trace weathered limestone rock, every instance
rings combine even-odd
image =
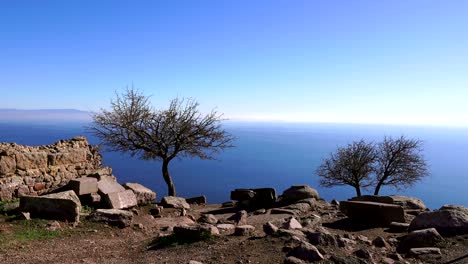
[[[437,210],[428,212],[424,212],[415,217],[411,223],[409,227],[409,231],[428,228],[435,228],[440,234],[449,236],[454,235],[459,235],[468,234],[468,208],[463,206],[446,205]]]
[[[240,225],[235,227],[234,235],[239,236],[249,236],[253,234],[255,230],[255,227],[250,225]]]
[[[125,188],[133,191],[136,197],[138,204],[141,205],[147,204],[153,202],[156,198],[156,193],[154,192],[150,189],[138,183],[126,183],[122,186]]]
[[[441,252],[439,248],[433,247],[426,247],[422,248],[411,248],[408,253],[408,255],[413,256],[417,256],[430,254],[437,255],[441,255]]]
[[[228,220],[232,221],[237,225],[246,225],[247,223],[247,219],[248,215],[246,211],[244,210],[243,210],[236,212],[236,213],[228,218]]]
[[[122,192],[126,190],[124,187],[117,182],[109,178],[105,178],[103,179],[98,181],[98,190],[99,194],[104,195],[111,193],[113,193]]]
[[[92,212],[89,218],[92,221],[101,222],[105,222],[109,224],[110,225],[117,226],[121,228],[130,226],[132,222],[133,218],[133,214],[131,212],[123,210],[117,209],[97,209],[96,211]]]
[[[188,198],[186,200],[187,203],[192,204],[200,204],[198,205],[206,204],[207,202],[207,200],[205,196],[203,195],[204,196],[200,196]]]
[[[215,227],[217,227],[220,233],[227,234],[232,234],[234,231],[236,226],[232,224],[219,224]]]
[[[104,200],[107,205],[110,209],[121,209],[130,208],[136,206],[137,206],[137,201],[135,195],[132,190],[126,190],[119,192],[115,192],[109,193],[104,195]]]
[[[184,198],[180,197],[170,196],[165,196],[161,201],[161,205],[162,203],[163,207],[172,208],[179,208],[190,209],[190,205],[188,204]]]
[[[202,224],[200,225],[184,225],[174,226],[173,231],[175,236],[186,238],[184,239],[194,240],[194,241],[206,239],[210,237],[219,235],[219,231],[216,227],[211,225]]]
[[[277,199],[276,193],[275,189],[271,188],[258,188],[254,189],[237,189],[231,192],[231,199],[238,201],[237,205],[241,207],[248,208],[258,209],[259,208],[269,208],[273,206]]]
[[[91,175],[101,169],[102,159],[97,147],[89,145],[84,137],[76,137],[69,140],[61,140],[51,145],[37,146],[25,146],[12,143],[0,143],[0,200],[8,200],[19,197],[23,195],[38,195],[55,191],[59,188],[64,186],[72,179],[84,177]]]
[[[277,226],[276,226],[272,223],[270,222],[268,222],[263,225],[263,232],[264,230],[265,234],[270,235],[275,235],[278,231],[279,230]]]
[[[352,198],[351,201],[364,201],[371,202],[384,203],[398,205],[402,206],[405,210],[411,210],[409,209],[418,210],[424,210],[427,208],[424,204],[420,199],[413,197],[394,195],[389,196],[367,195],[362,195],[364,196],[356,197]]]
[[[444,240],[440,234],[439,234],[435,228],[428,228],[430,229],[417,230],[410,233],[402,239],[399,245],[398,250],[402,252],[408,252],[408,250],[412,248],[431,247],[436,246],[440,242]]]
[[[389,226],[389,231],[394,232],[407,232],[410,224],[407,223],[391,222]]]
[[[310,198],[319,199],[319,195],[317,191],[309,186],[310,185],[298,185],[296,186],[292,186],[283,192],[283,194],[281,195],[283,203],[290,204],[298,201],[301,200]]]
[[[354,201],[340,201],[340,211],[347,215],[350,218],[363,223],[374,225],[388,225],[392,222],[403,222],[405,221],[403,208],[401,206],[383,203],[368,202]]]
[[[292,256],[300,259],[303,260],[311,262],[323,260],[324,258],[323,256],[316,247],[311,244],[307,242],[302,242],[302,243],[291,251],[288,255],[288,256]]]
[[[88,205],[96,207],[100,205],[102,198],[99,194],[95,193],[90,193],[92,194],[88,194],[80,196],[80,200],[84,205]]]
[[[78,195],[83,195],[87,194],[96,193],[98,192],[98,185],[97,180],[96,178],[88,177],[83,177],[81,178],[73,179],[69,181],[68,185],[68,189],[72,190]]]
[[[303,228],[301,224],[301,223],[298,222],[296,218],[292,217],[288,218],[283,224],[283,228],[288,229],[299,229]]]
[[[212,224],[214,225],[215,224],[219,221],[218,220],[213,214],[202,214],[198,221],[203,223]]]
[[[81,209],[81,204],[77,195],[72,191],[64,191],[66,192],[55,193],[42,196],[24,196],[20,197],[20,210],[24,212],[29,212],[33,218],[37,217],[54,220],[60,220],[78,223]]]

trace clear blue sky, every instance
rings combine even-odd
[[[265,120],[452,125],[468,125],[468,1],[385,0],[259,1],[176,1],[21,1],[0,1],[0,108],[71,108],[83,110],[96,110],[107,107],[114,91],[133,84],[152,96],[155,106],[164,106],[175,96],[196,97],[204,110],[216,107],[228,117],[237,120]]]

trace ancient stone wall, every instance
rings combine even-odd
[[[25,146],[12,143],[0,143],[0,200],[7,200],[18,197],[22,195],[33,195],[45,193],[51,190],[65,185],[70,179],[97,174],[111,175],[111,169],[107,167],[101,167],[102,163],[102,157],[99,153],[97,147],[89,144],[85,137],[80,136],[69,140],[61,140],[51,145],[37,146]]]

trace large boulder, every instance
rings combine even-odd
[[[294,203],[301,200],[310,198],[319,199],[319,196],[318,191],[312,188],[308,185],[299,185],[295,186],[292,186],[286,190],[285,190],[281,196],[282,198],[281,202],[288,204]]]
[[[83,177],[81,178],[73,179],[69,181],[68,186],[67,184],[68,189],[72,190],[78,195],[82,195],[96,193],[98,192],[98,182],[96,178],[88,177]]]
[[[442,236],[438,233],[436,229],[432,228],[428,228],[430,229],[417,230],[410,233],[403,238],[400,243],[398,249],[401,252],[408,252],[412,248],[431,247],[436,245],[444,240]]]
[[[394,195],[389,196],[367,195],[362,195],[364,196],[356,197],[352,198],[351,201],[361,201],[374,202],[392,204],[399,205],[408,210],[424,210],[427,208],[424,204],[420,199],[413,197]]]
[[[110,209],[123,209],[130,208],[136,206],[137,206],[137,200],[135,195],[133,191],[131,190],[126,190],[119,192],[115,192],[109,193],[104,195],[104,200],[107,205]]]
[[[110,225],[117,226],[121,228],[130,226],[133,218],[133,214],[131,212],[123,210],[117,209],[98,209],[92,213],[88,218],[92,221],[101,222],[105,222],[109,224]]]
[[[383,203],[368,202],[356,201],[340,201],[340,211],[342,212],[350,218],[359,222],[362,223],[379,226],[386,226],[393,222],[405,222],[404,214],[404,210],[401,206]]]
[[[275,189],[271,188],[258,188],[254,189],[236,189],[233,191],[231,191],[231,197],[230,195],[231,200],[235,200],[238,201],[238,206],[249,208],[256,208],[254,209],[263,208],[269,208],[273,206],[277,199],[276,193]]]
[[[103,195],[111,193],[120,192],[125,191],[125,188],[113,179],[109,177],[107,177],[98,181],[98,190],[99,194]]]
[[[156,198],[156,193],[154,192],[150,189],[138,183],[126,183],[122,186],[127,189],[132,190],[136,197],[137,201],[139,205],[142,205],[153,202]]]
[[[171,196],[166,196],[161,200],[161,205],[162,203],[163,207],[170,208],[180,208],[189,209],[190,207],[190,206],[186,201],[185,199],[181,197]]]
[[[449,236],[454,235],[459,235],[468,234],[468,208],[463,206],[443,205],[439,210],[424,212],[415,217],[411,223],[410,222],[409,230],[416,230],[428,228],[435,228],[440,234]]]
[[[68,191],[40,196],[24,196],[20,197],[20,210],[24,212],[29,212],[33,218],[35,217],[56,220],[67,221],[77,223],[79,222],[81,204],[79,199],[75,192],[70,190]]]

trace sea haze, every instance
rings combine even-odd
[[[365,139],[377,141],[382,139],[384,135],[391,136],[399,136],[403,134],[409,137],[419,138],[424,141],[424,153],[430,167],[430,175],[412,188],[401,191],[386,187],[381,190],[381,194],[399,194],[419,197],[433,210],[445,204],[456,204],[468,206],[468,196],[466,192],[468,185],[468,164],[467,160],[468,144],[468,129],[462,128],[378,126],[372,125],[302,124],[239,123],[229,122],[224,126],[237,137],[236,147],[227,150],[210,161],[195,159],[174,160],[169,166],[176,186],[178,195],[187,197],[201,195],[206,195],[209,203],[217,203],[229,200],[230,191],[237,188],[274,187],[279,194],[291,185],[300,184],[308,184],[317,189],[322,197],[327,200],[336,199],[342,200],[354,196],[354,189],[348,186],[329,188],[323,188],[318,185],[319,180],[314,171],[324,158],[337,148],[354,140]],[[19,144],[35,145],[50,144],[58,140],[80,135],[86,135],[91,143],[98,144],[98,140],[89,135],[84,128],[87,123],[82,121],[54,122],[24,121],[20,122],[0,121],[0,142],[15,142]],[[112,167],[119,182],[139,182],[156,191],[159,199],[166,194],[166,187],[161,175],[159,161],[143,161],[119,153],[102,151],[104,164]],[[370,194],[373,190],[363,190]]]

